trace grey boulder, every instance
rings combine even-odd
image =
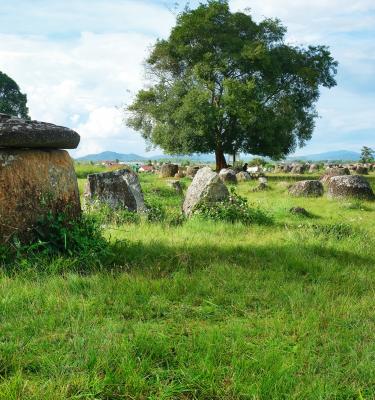
[[[329,183],[332,177],[337,176],[341,176],[350,175],[350,172],[348,168],[342,167],[329,167],[331,168],[327,168],[324,175],[321,179],[321,182],[325,183]]]
[[[80,136],[74,131],[68,128],[49,123],[32,120],[27,120],[15,117],[5,114],[0,114],[0,147],[9,148],[36,148],[73,149],[77,147],[80,141]]]
[[[166,163],[161,166],[160,173],[161,177],[165,178],[166,177],[174,177],[178,171],[178,165],[174,164]]]
[[[235,171],[231,169],[225,168],[219,172],[219,176],[220,178],[223,182],[236,184],[237,183],[237,179]]]
[[[289,192],[292,196],[301,197],[320,197],[323,195],[324,191],[323,185],[320,181],[316,180],[305,180],[303,181],[299,181],[294,184],[289,188]]]
[[[251,180],[251,177],[249,173],[245,171],[241,171],[236,174],[237,181],[247,181]]]
[[[138,212],[146,210],[142,191],[137,174],[132,171],[124,169],[115,171],[88,175],[88,179],[85,192],[85,197],[90,200],[98,200],[109,205],[112,208],[124,208],[130,211],[136,211]]]
[[[229,193],[227,188],[220,179],[218,174],[214,172],[208,166],[203,168],[199,169],[187,191],[183,206],[183,210],[186,215],[191,215],[197,205],[202,202],[210,204],[225,200],[229,198]]]
[[[336,199],[345,198],[357,198],[365,200],[374,200],[375,196],[373,191],[369,183],[366,179],[359,175],[352,175],[350,176],[335,176],[330,179],[328,186],[328,197]]]

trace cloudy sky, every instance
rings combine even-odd
[[[166,37],[174,23],[173,0],[0,0],[0,69],[17,81],[23,92],[27,93],[31,118],[68,126],[78,131],[82,138],[80,146],[72,155],[77,156],[107,150],[144,155],[160,153],[159,149],[148,153],[144,142],[140,136],[125,126],[122,121],[121,107],[129,102],[144,81],[143,62],[150,47],[158,37]],[[323,90],[318,109],[321,117],[318,121],[314,136],[307,146],[298,150],[296,154],[308,154],[338,149],[358,150],[364,145],[375,147],[375,0],[230,0],[232,10],[242,10],[249,7],[256,20],[266,17],[279,17],[288,28],[288,42],[295,44],[325,44],[329,46],[335,59],[339,60],[338,86],[331,90]],[[190,1],[192,6],[198,2]]]

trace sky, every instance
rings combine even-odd
[[[148,150],[146,144],[139,134],[126,127],[123,121],[123,108],[145,84],[144,61],[151,47],[157,38],[166,38],[175,22],[175,1],[162,0],[0,0],[0,70],[13,78],[27,95],[31,118],[70,127],[81,135],[80,147],[70,153],[75,157],[107,150],[123,153],[134,153],[147,156],[161,153],[160,149]],[[339,63],[336,87],[330,90],[323,88],[317,107],[320,117],[317,122],[312,140],[304,147],[296,151],[297,155],[311,154],[342,149],[358,151],[364,145],[375,147],[375,0],[229,0],[232,11],[249,9],[254,19],[258,21],[266,17],[279,18],[288,29],[286,42],[297,45],[323,44],[329,46],[333,56]],[[193,7],[199,2],[192,0],[189,5]],[[180,1],[180,6],[187,2]]]

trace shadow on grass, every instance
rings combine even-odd
[[[204,244],[183,246],[169,245],[156,241],[151,244],[146,244],[142,242],[134,243],[129,243],[118,248],[114,252],[116,256],[113,263],[122,269],[131,270],[136,269],[155,276],[161,276],[170,274],[180,270],[191,272],[198,270],[202,270],[222,264],[249,269],[277,269],[292,270],[302,274],[307,273],[311,267],[316,268],[333,266],[343,268],[349,266],[353,268],[372,268],[375,264],[374,258],[359,255],[351,252],[314,245],[299,244],[280,246],[259,245],[255,247],[240,245],[230,247],[226,246],[215,246]]]
[[[4,275],[31,274],[62,274],[72,272],[87,275],[98,272],[115,273],[137,271],[152,277],[164,277],[179,271],[191,272],[213,268],[220,265],[224,265],[253,270],[277,270],[300,275],[306,275],[312,270],[318,271],[326,268],[343,269],[347,267],[354,268],[373,268],[375,264],[374,257],[365,256],[346,250],[341,250],[326,246],[301,243],[290,243],[283,245],[276,245],[260,244],[255,246],[241,244],[229,246],[224,243],[216,245],[204,243],[198,244],[170,245],[160,240],[156,240],[150,243],[125,241],[109,243],[107,251],[102,254],[88,254],[74,257],[62,256],[45,256],[41,254],[36,254],[27,258],[15,259],[12,263],[2,266],[2,271]]]

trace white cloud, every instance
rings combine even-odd
[[[0,35],[0,57],[1,69],[15,79],[27,94],[30,113],[33,118],[68,126],[78,131],[82,136],[81,146],[77,154],[82,154],[84,148],[94,148],[93,144],[96,139],[106,137],[107,141],[101,144],[107,147],[101,149],[110,149],[112,139],[123,134],[137,139],[139,152],[144,152],[144,144],[139,135],[130,132],[122,123],[119,108],[137,90],[142,86],[143,78],[142,63],[147,55],[146,51],[155,39],[139,33],[104,34],[83,33],[77,40],[57,44],[40,37],[22,37],[10,35]],[[128,151],[125,142],[121,151]],[[89,141],[90,145],[83,143]]]

